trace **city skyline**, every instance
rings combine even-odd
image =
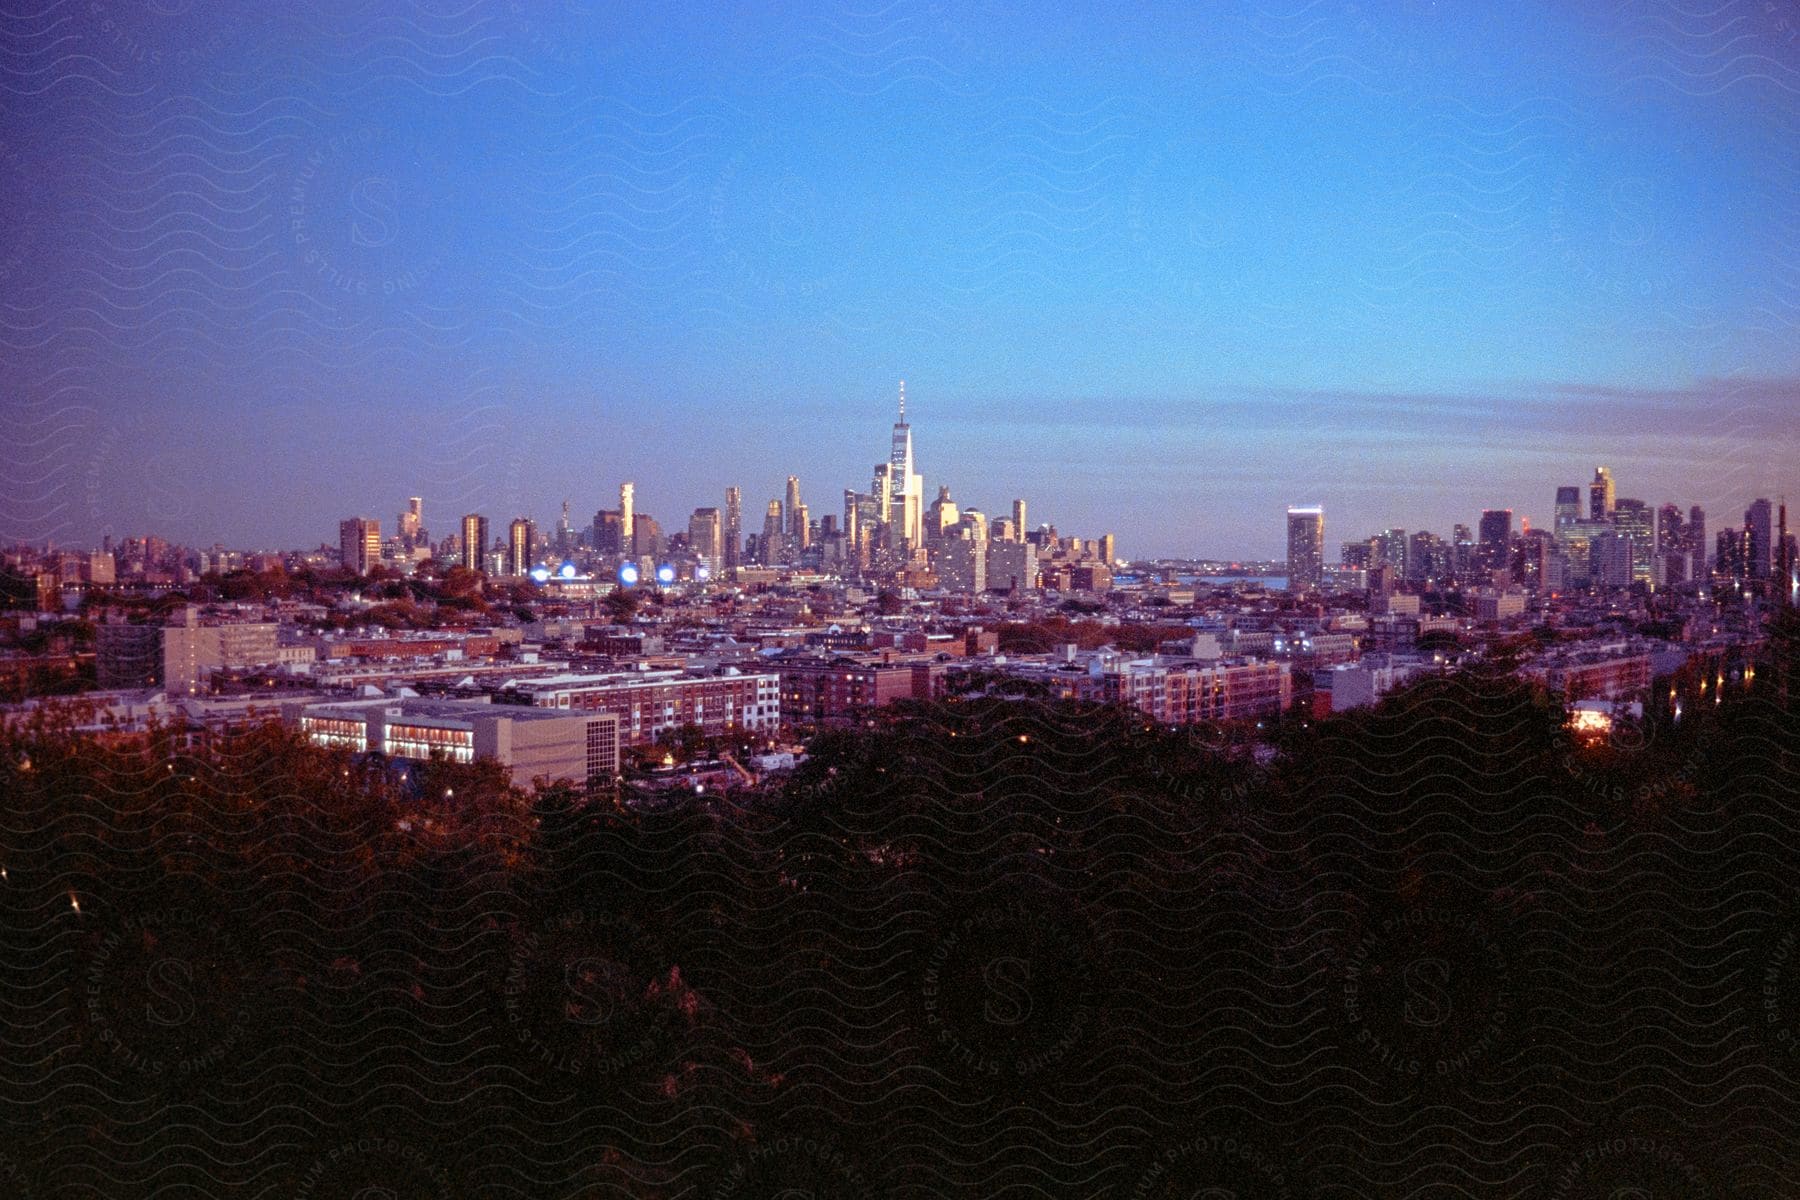
[[[1055,13],[1022,24],[1005,10],[647,14],[613,26],[481,5],[458,14],[398,5],[352,22],[367,45],[349,50],[330,5],[271,22],[228,10],[78,12],[64,25],[17,18],[0,25],[20,78],[4,135],[9,225],[0,235],[11,429],[0,540],[87,542],[154,528],[182,541],[306,545],[351,509],[389,513],[392,493],[427,495],[438,512],[532,513],[547,528],[564,497],[597,507],[602,480],[639,479],[649,511],[686,511],[736,480],[758,495],[790,475],[861,488],[896,378],[910,380],[929,497],[941,482],[979,504],[1035,495],[1069,528],[1117,527],[1133,555],[1278,556],[1281,536],[1260,514],[1318,498],[1351,527],[1437,527],[1490,506],[1549,521],[1540,481],[1551,463],[1611,462],[1630,495],[1730,508],[1747,496],[1797,495],[1799,170],[1791,153],[1800,52],[1792,21],[1753,5],[1728,23],[1632,7],[1591,15],[1541,3],[1476,14],[1414,2],[1341,20],[1238,3],[1209,12]]]
[[[1549,517],[1541,519],[1528,510],[1483,508],[1471,510],[1484,520],[1488,514],[1506,513],[1509,532],[1513,521],[1524,527],[1553,530],[1557,527],[1565,493],[1579,493],[1582,519],[1600,499],[1587,494],[1597,488],[1600,475],[1606,475],[1609,492],[1606,509],[1610,513],[1618,477],[1605,464],[1596,469],[1596,479],[1593,483],[1548,485],[1540,490],[1552,501],[1539,507]],[[1287,504],[1289,517],[1300,511],[1332,513],[1333,525],[1325,532],[1322,549],[1324,563],[1337,563],[1336,552],[1341,545],[1376,536],[1383,527],[1379,522],[1355,527],[1329,504]],[[262,552],[292,551],[332,545],[332,539],[323,536],[315,542],[303,537],[286,545],[237,543],[218,538],[191,540],[171,536],[165,530],[151,529],[108,534],[116,540],[153,535],[175,543],[197,547],[223,546],[229,549]],[[465,530],[469,516],[479,516],[495,530],[503,530],[516,519],[532,523],[538,544],[547,554],[553,545],[542,531],[544,525],[533,512],[470,512],[447,517],[439,514],[436,541],[441,542],[445,533]],[[1220,561],[1279,562],[1288,559],[1292,545],[1275,545],[1266,553],[1211,553],[1203,546],[1186,552],[1140,553],[1129,557],[1142,561],[1157,559],[1187,559]],[[377,506],[365,507],[357,516],[334,518],[341,539],[349,537],[344,530],[350,520],[370,520],[395,535],[401,535],[409,518],[418,526],[421,505],[429,502],[429,496],[405,496],[406,507],[394,521],[384,523]],[[936,485],[950,490],[958,504],[986,513],[989,521],[1010,510],[1016,514],[1021,503],[1030,502],[1035,514],[1042,514],[1048,506],[1054,512],[1054,498],[1044,496],[1015,498],[985,506],[970,502],[967,492],[952,482]],[[805,476],[789,474],[780,490],[769,498],[771,519],[779,518],[779,530],[784,538],[794,536],[792,502],[806,485]],[[691,516],[709,508],[723,514],[730,505],[731,495],[746,485],[733,483],[716,489],[727,505],[697,503],[690,507],[679,503],[667,507],[668,533],[683,532]],[[1714,507],[1679,496],[1651,499],[1647,496],[1624,497],[1627,501],[1643,505],[1654,531],[1656,510],[1666,508],[1718,511]],[[613,491],[620,507],[610,510],[614,518],[637,511],[650,511],[636,506],[637,480],[598,485]],[[903,420],[895,424],[891,462],[912,461],[911,424]],[[1443,534],[1474,520],[1451,519],[1434,522],[1391,522],[1385,527]],[[1043,526],[1054,527],[1065,535],[1084,536],[1084,528],[1050,518],[1021,531],[1025,533]],[[1756,503],[1780,505],[1785,500],[1784,494],[1746,496],[1740,503],[1747,507]],[[574,523],[575,533],[583,535],[592,528],[592,519],[585,518]],[[836,515],[830,505],[813,510],[815,526],[819,516]],[[838,491],[835,481],[821,481],[816,485],[834,495]],[[566,517],[571,501],[565,497],[560,503]],[[422,521],[428,532],[432,532],[432,519]],[[855,488],[844,488],[846,502]],[[811,508],[802,501],[800,511],[807,512]],[[1725,511],[1736,512],[1727,499]],[[904,419],[904,386],[902,382],[902,415]],[[594,516],[604,515],[609,510],[597,509]],[[497,540],[490,536],[487,545],[491,548]],[[1107,527],[1116,538],[1119,528]],[[741,542],[734,547],[740,554],[743,549]],[[90,548],[100,548],[97,539]],[[905,431],[904,450],[901,431]]]

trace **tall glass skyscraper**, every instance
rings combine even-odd
[[[1553,530],[1559,530],[1581,519],[1581,492],[1579,486],[1561,486],[1557,489]]]
[[[889,523],[897,531],[898,539],[910,548],[923,543],[923,479],[914,469],[913,447],[909,425],[906,420],[904,380],[899,385],[899,404],[898,419],[893,426],[890,459]]]
[[[1287,508],[1287,561],[1288,591],[1298,593],[1320,590],[1323,580],[1324,513],[1321,505],[1291,506]]]
[[[1615,487],[1609,468],[1601,466],[1596,468],[1594,479],[1590,486],[1590,507],[1589,520],[1597,522],[1610,521],[1614,509]]]
[[[1648,504],[1641,500],[1621,498],[1616,501],[1613,514],[1613,526],[1631,539],[1631,576],[1634,581],[1648,582],[1652,580],[1652,562],[1655,551],[1655,533],[1654,512]]]

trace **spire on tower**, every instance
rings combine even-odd
[[[899,423],[904,424],[906,420],[905,407],[905,389],[904,380],[899,381]]]

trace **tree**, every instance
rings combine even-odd
[[[637,612],[642,594],[632,588],[616,587],[603,598],[602,605],[615,623],[624,624],[630,622]]]

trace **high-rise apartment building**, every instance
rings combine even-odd
[[[1589,487],[1590,503],[1589,520],[1596,522],[1610,521],[1614,510],[1615,486],[1609,468],[1601,466],[1596,468],[1594,479]]]
[[[1696,505],[1690,508],[1688,516],[1687,544],[1692,556],[1688,576],[1697,581],[1704,582],[1708,576],[1708,557],[1709,549],[1706,532],[1706,517],[1703,507]]]
[[[1744,527],[1748,535],[1747,577],[1754,579],[1769,578],[1773,572],[1773,507],[1767,498],[1758,498],[1745,510]]]
[[[608,556],[620,555],[626,553],[627,547],[623,537],[621,514],[616,510],[601,510],[596,512],[593,522],[593,544],[596,553]]]
[[[521,517],[510,522],[506,566],[506,574],[518,576],[527,574],[535,563],[538,547],[538,536],[535,523],[529,519]]]
[[[490,536],[488,518],[477,514],[467,514],[462,518],[461,527],[462,532],[461,565],[470,570],[480,572],[485,570],[485,556]]]
[[[1428,531],[1419,531],[1411,536],[1408,543],[1407,566],[1407,579],[1417,584],[1433,584],[1448,581],[1453,570],[1453,559],[1450,545],[1437,535]]]
[[[998,590],[1023,592],[1036,589],[1039,582],[1039,566],[1036,545],[1022,541],[991,541],[987,542],[986,587]]]
[[[1407,530],[1400,528],[1389,528],[1369,539],[1370,553],[1368,565],[1372,566],[1377,562],[1385,562],[1393,567],[1396,578],[1407,578],[1409,574],[1409,548]]]
[[[1462,579],[1471,575],[1475,568],[1476,558],[1476,543],[1470,528],[1466,525],[1459,523],[1454,525],[1452,542],[1453,570],[1457,578]]]
[[[635,518],[635,485],[631,482],[625,482],[620,485],[619,493],[620,501],[619,507],[621,539],[624,546],[629,547],[634,546],[636,529]]]
[[[743,546],[743,534],[741,500],[741,487],[731,486],[726,489],[726,500],[723,529],[723,566],[733,568],[739,565]]]
[[[942,539],[934,546],[931,556],[940,586],[950,591],[968,594],[979,594],[987,589],[987,565],[989,546],[986,539],[965,536]]]
[[[1287,510],[1287,585],[1290,592],[1299,593],[1319,590],[1323,583],[1324,514],[1322,506],[1290,506]]]
[[[380,565],[381,553],[380,521],[355,516],[340,522],[340,554],[342,565],[359,575],[366,575],[375,566]]]
[[[689,521],[688,532],[690,550],[696,557],[715,569],[719,566],[722,552],[723,529],[720,511],[717,507],[703,507],[695,509]]]
[[[1673,503],[1666,503],[1657,510],[1656,525],[1656,548],[1658,555],[1685,547],[1687,542],[1687,534],[1684,518],[1680,507]]]
[[[1716,549],[1714,570],[1717,575],[1730,580],[1741,580],[1748,577],[1751,559],[1750,533],[1747,528],[1729,528],[1719,531],[1716,537]]]
[[[660,523],[648,513],[636,512],[633,521],[633,533],[631,541],[632,553],[640,558],[661,556],[664,552],[665,542]]]

